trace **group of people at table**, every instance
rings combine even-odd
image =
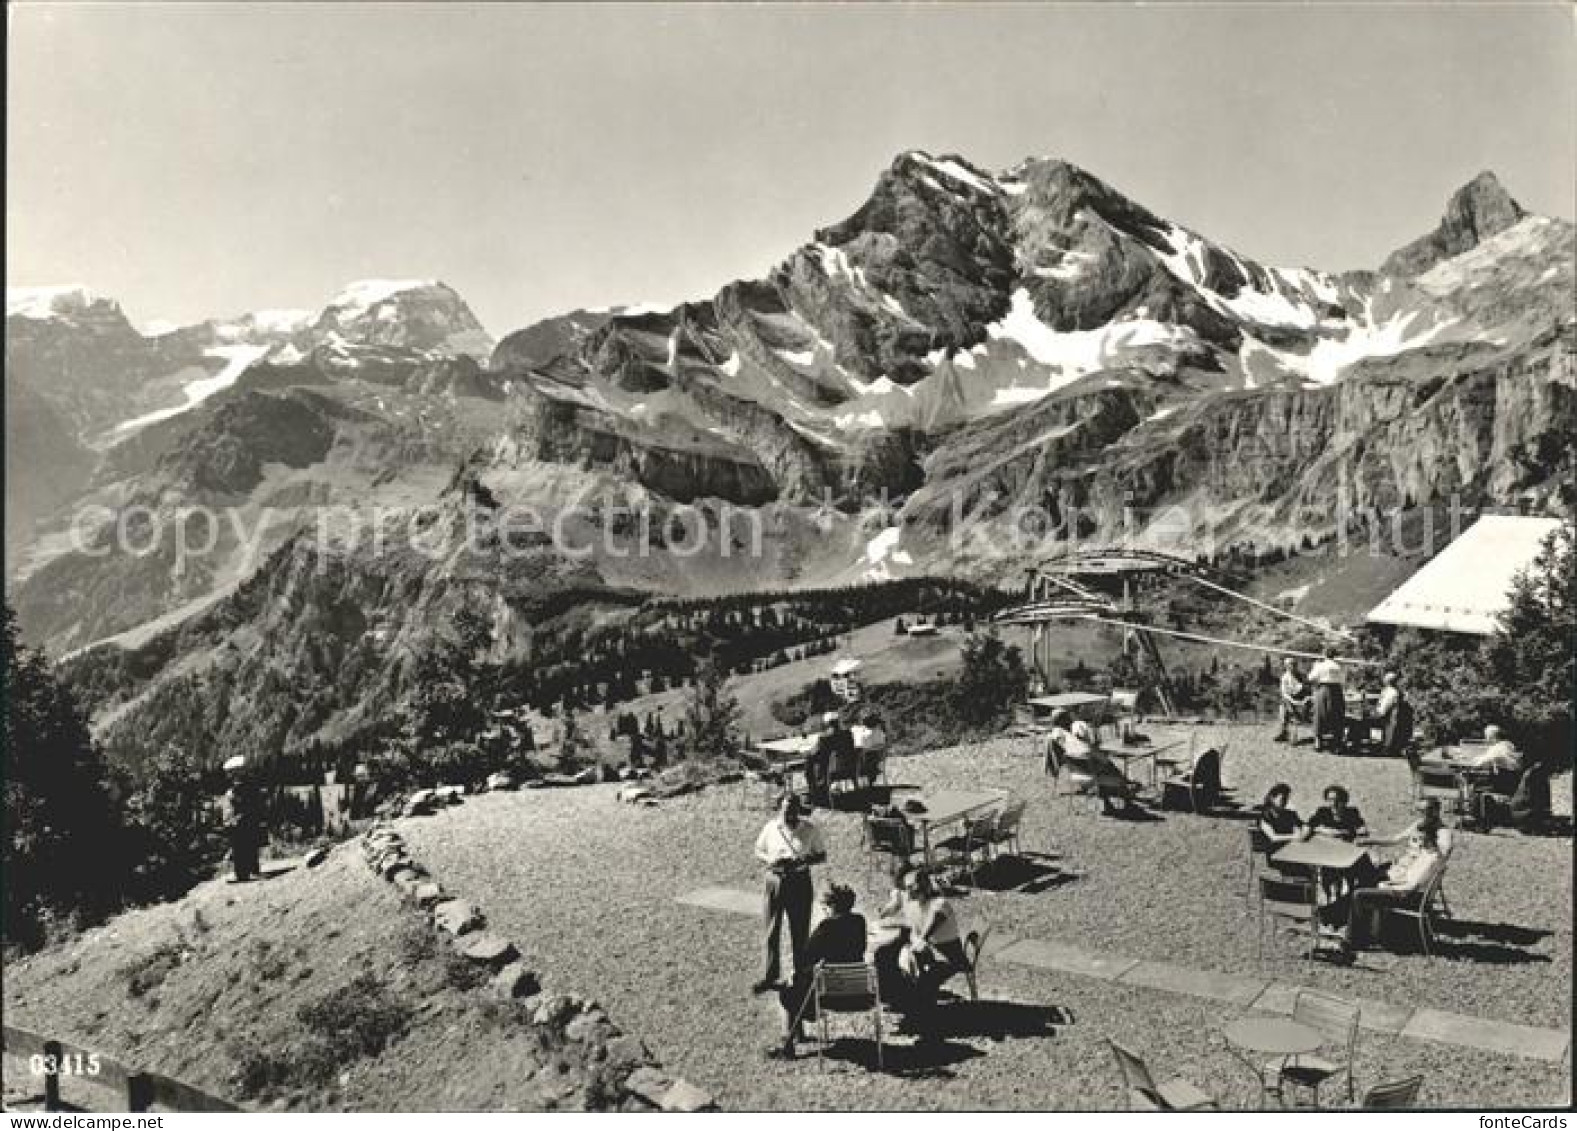
[[[922,1040],[930,1031],[922,1019],[934,1007],[943,984],[969,967],[958,913],[925,869],[904,865],[896,869],[893,890],[877,914],[877,930],[870,931],[865,917],[855,911],[856,895],[851,887],[832,882],[822,894],[822,916],[812,930],[809,923],[815,899],[811,871],[828,860],[823,832],[805,814],[798,796],[785,792],[774,817],[762,828],[755,845],[755,857],[767,870],[765,892],[766,954],[764,973],[752,988],[757,995],[776,991],[784,1015],[783,1041],[768,1050],[772,1057],[793,1058],[804,1020],[815,1020],[814,977],[818,964],[860,963],[869,960],[874,964],[883,1001],[901,1013],[921,1019]],[[789,930],[791,963],[787,980],[782,977],[781,936],[785,921]]]
[[[1291,806],[1292,787],[1280,782],[1269,789],[1258,811],[1258,829],[1268,845],[1267,864],[1289,876],[1307,877],[1312,870],[1307,865],[1277,859],[1289,845],[1321,836],[1369,847],[1402,845],[1402,851],[1388,864],[1376,864],[1366,853],[1357,856],[1351,866],[1336,872],[1322,870],[1319,878],[1324,901],[1319,910],[1320,932],[1328,944],[1347,952],[1362,948],[1377,935],[1379,918],[1388,903],[1400,904],[1417,895],[1445,867],[1454,846],[1453,831],[1443,825],[1439,799],[1427,798],[1417,802],[1418,819],[1390,837],[1373,837],[1359,809],[1351,804],[1349,790],[1337,784],[1325,788],[1322,805],[1306,823]]]

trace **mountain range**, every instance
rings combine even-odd
[[[152,333],[133,328],[115,302],[78,287],[7,290],[7,582],[25,634],[61,654],[105,641],[134,653],[160,640],[161,664],[196,663],[171,634],[200,633],[205,647],[266,648],[240,611],[243,589],[302,593],[328,553],[388,640],[428,630],[447,602],[483,600],[504,647],[524,647],[531,630],[519,603],[556,584],[691,595],[864,581],[926,571],[1001,580],[1073,538],[1139,538],[1187,552],[1244,539],[1267,547],[1335,533],[1338,499],[1356,516],[1459,498],[1469,506],[1569,507],[1577,383],[1573,224],[1527,213],[1489,172],[1454,193],[1437,225],[1369,270],[1269,267],[1155,213],[1074,164],[1042,158],[990,173],[959,155],[900,154],[851,217],[820,230],[767,274],[670,309],[577,310],[490,338],[456,291],[437,281],[354,282],[317,311],[265,311]],[[310,536],[325,508],[351,528],[375,512],[455,525],[477,509],[522,505],[560,515],[590,554],[564,555],[545,545],[511,564],[472,548],[436,562],[395,553],[380,562],[360,543],[328,549]],[[761,553],[743,554],[729,537],[683,552],[660,517],[727,505],[760,522]],[[169,517],[196,505],[223,509],[210,553],[183,556]],[[660,516],[632,554],[594,537],[618,507],[638,504]],[[1024,515],[1052,526],[1025,537]]]

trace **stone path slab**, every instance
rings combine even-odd
[[[1561,1062],[1569,1044],[1569,1035],[1564,1031],[1525,1026],[1420,1007],[1400,1032],[1405,1037],[1461,1045],[1553,1062]]]
[[[762,913],[763,897],[761,893],[726,887],[710,887],[697,890],[677,897],[678,902],[711,910],[759,917]]]
[[[1145,961],[1136,963],[1117,978],[1119,982],[1246,1006],[1264,993],[1268,983],[1265,978],[1248,978],[1212,971],[1180,966],[1163,962]]]
[[[1098,956],[1068,945],[1037,939],[1019,939],[996,953],[996,957],[1001,961],[1106,980],[1114,980],[1138,964],[1137,960],[1120,957]]]

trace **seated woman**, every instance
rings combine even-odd
[[[865,918],[853,911],[856,897],[852,888],[834,882],[821,897],[825,915],[811,931],[791,982],[779,989],[779,1001],[784,1013],[785,1034],[781,1046],[768,1051],[774,1056],[791,1059],[795,1056],[795,1042],[802,1037],[801,1022],[815,1018],[815,1003],[812,991],[815,967],[820,963],[851,963],[864,961],[867,938]]]
[[[1057,744],[1067,759],[1076,763],[1094,779],[1097,792],[1103,802],[1103,814],[1110,815],[1120,812],[1111,802],[1114,797],[1123,800],[1123,812],[1132,809],[1131,797],[1136,788],[1123,774],[1100,746],[1098,734],[1083,720],[1075,722],[1067,709],[1060,709],[1053,714],[1050,741]]]
[[[1267,793],[1259,808],[1257,820],[1260,832],[1271,844],[1266,856],[1274,866],[1276,852],[1287,844],[1308,839],[1312,834],[1299,815],[1289,807],[1291,788],[1287,783],[1276,783]]]
[[[1324,791],[1323,798],[1325,804],[1314,813],[1307,825],[1313,832],[1351,842],[1368,833],[1367,825],[1358,809],[1350,805],[1350,792],[1342,785],[1331,785]]]
[[[1367,825],[1358,809],[1349,804],[1350,794],[1344,786],[1332,784],[1324,792],[1323,797],[1325,804],[1314,813],[1307,826],[1315,834],[1351,842],[1368,833]],[[1324,870],[1321,874],[1323,889],[1328,899],[1335,899],[1346,893],[1349,887],[1347,879],[1342,873]]]

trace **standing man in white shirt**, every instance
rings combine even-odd
[[[798,797],[788,792],[781,800],[778,815],[765,825],[756,842],[755,855],[768,869],[765,885],[764,915],[767,928],[766,945],[767,957],[764,975],[752,988],[758,994],[777,988],[781,981],[781,930],[784,917],[788,920],[793,968],[797,973],[808,934],[813,901],[812,866],[826,861],[825,842],[821,831],[803,816]]]
[[[1330,648],[1325,648],[1321,660],[1314,664],[1310,671],[1310,682],[1314,688],[1314,725],[1316,750],[1324,750],[1327,737],[1331,741],[1334,752],[1340,753],[1345,743],[1346,729],[1344,687],[1345,677]]]
[[[1298,672],[1295,659],[1289,655],[1283,659],[1283,671],[1279,681],[1280,699],[1280,728],[1273,740],[1277,742],[1289,741],[1290,727],[1297,722],[1308,720],[1310,700],[1308,687]]]

